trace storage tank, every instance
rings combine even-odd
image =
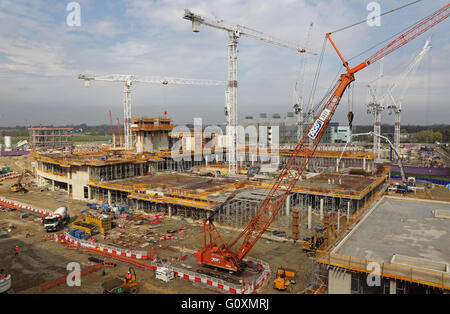
[[[11,150],[12,146],[12,143],[11,136],[5,136],[4,139],[5,150]]]

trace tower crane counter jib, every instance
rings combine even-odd
[[[308,131],[297,144],[274,183],[271,189],[257,211],[256,215],[245,229],[232,241],[227,245],[214,225],[212,218],[207,218],[204,222],[204,247],[198,250],[195,254],[199,263],[232,271],[239,271],[243,259],[267,229],[284,203],[287,197],[303,172],[316,149],[346,89],[355,79],[354,74],[417,37],[449,16],[450,3],[431,15],[417,23],[376,53],[354,68],[350,68],[330,37],[330,33],[325,35],[333,46],[347,70],[341,76],[336,88],[310,126]],[[309,136],[312,140],[312,147],[308,150],[302,149]],[[234,244],[242,242],[238,250],[231,250]],[[300,152],[305,154],[300,159]]]

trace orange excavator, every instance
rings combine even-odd
[[[243,264],[243,259],[267,229],[275,217],[304,170],[317,147],[347,88],[355,79],[354,74],[394,51],[425,32],[432,27],[446,19],[450,14],[450,4],[447,5],[415,24],[380,50],[357,66],[351,68],[335,45],[331,38],[331,33],[326,33],[326,38],[332,45],[346,69],[336,84],[334,90],[327,100],[303,137],[297,144],[281,171],[267,196],[257,211],[255,216],[244,230],[233,240],[226,244],[213,222],[213,215],[204,220],[204,247],[195,252],[196,260],[203,265],[227,270],[233,272],[241,271]],[[233,245],[241,241],[240,247],[236,250],[232,250]],[[312,146],[303,145],[312,139]]]

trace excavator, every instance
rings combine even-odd
[[[312,237],[304,238],[302,242],[302,249],[305,251],[315,251],[325,242],[326,238],[334,237],[335,235],[336,226],[335,224],[331,224],[329,225],[318,229],[317,228],[315,233]]]
[[[26,174],[30,174],[28,175],[34,176],[32,172],[30,170],[26,169],[22,172],[22,174],[18,179],[17,183],[12,185],[11,187],[11,191],[16,192],[24,191],[23,192],[25,193],[29,191],[21,184],[21,183],[25,175]]]
[[[204,266],[225,270],[236,273],[245,268],[244,258],[268,228],[274,219],[308,164],[337,108],[343,95],[347,88],[355,79],[355,74],[409,42],[444,20],[450,15],[450,3],[437,11],[417,23],[391,41],[384,47],[355,67],[351,68],[336,46],[331,37],[331,33],[326,33],[326,38],[331,44],[341,60],[346,70],[330,91],[332,92],[323,99],[328,98],[302,138],[294,148],[275,181],[271,189],[257,211],[256,215],[240,234],[232,242],[226,243],[215,226],[213,220],[214,214],[203,221],[204,233],[204,247],[194,253],[198,262]],[[232,248],[238,242],[242,243],[237,250]],[[311,139],[312,144],[308,148],[308,143]]]

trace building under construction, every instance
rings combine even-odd
[[[73,128],[54,128],[41,127],[37,128],[28,128],[32,145],[35,150],[50,149],[69,149],[73,148],[74,144],[73,139]]]
[[[254,215],[257,207],[267,194],[279,167],[284,165],[291,153],[288,149],[280,151],[277,168],[274,173],[264,171],[260,161],[266,159],[262,153],[257,160],[259,174],[254,175],[250,171],[255,163],[248,153],[248,146],[239,151],[246,159],[241,159],[240,175],[233,177],[227,177],[228,166],[217,162],[208,162],[208,160],[225,160],[226,150],[212,152],[215,158],[208,159],[207,155],[196,156],[194,151],[190,150],[182,154],[180,160],[174,160],[168,148],[169,132],[173,127],[170,118],[145,118],[139,117],[133,119],[132,130],[136,137],[136,146],[140,152],[133,153],[117,147],[107,147],[94,151],[33,151],[34,168],[39,185],[50,185],[52,190],[58,189],[63,190],[73,199],[104,201],[110,203],[124,203],[136,209],[195,218],[206,218],[211,211],[217,211],[215,221],[231,223],[238,226],[247,223]],[[316,176],[308,175],[298,182],[285,204],[284,215],[288,216],[292,208],[306,208],[310,206],[315,210],[354,212],[364,205],[367,199],[381,187],[386,178],[386,174],[367,175],[373,173],[374,155],[369,153],[344,152],[341,163],[347,166],[359,166],[366,170],[362,176],[323,174]],[[328,151],[318,150],[314,155],[308,168],[312,171],[333,171],[341,153],[337,151]],[[180,171],[191,171],[184,174],[174,174]],[[203,140],[202,147],[206,144]]]

